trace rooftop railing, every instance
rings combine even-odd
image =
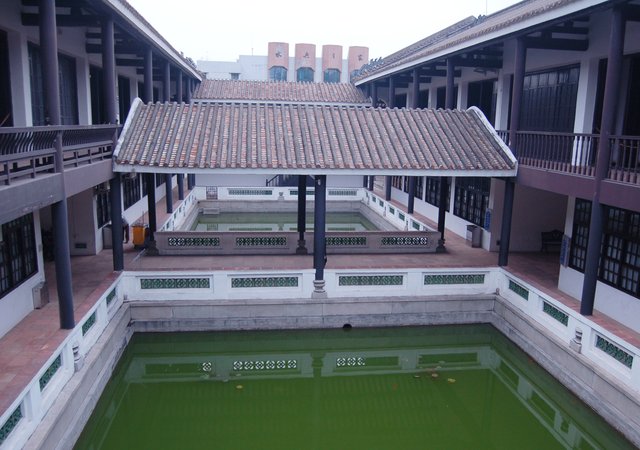
[[[561,172],[590,177],[594,177],[600,136],[596,134],[521,131],[516,133],[516,155],[520,165]],[[612,136],[610,139],[611,149],[608,167],[607,179],[627,183],[640,184],[640,136]],[[501,129],[498,134],[508,145],[509,137],[509,132]]]
[[[97,125],[83,126],[74,125],[70,126],[45,126],[18,128],[0,128],[0,182],[8,186],[14,180],[24,178],[34,178],[39,174],[55,172],[56,142],[60,138],[63,155],[62,164],[64,168],[69,168],[92,163],[111,158],[119,125]]]

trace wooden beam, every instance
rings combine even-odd
[[[552,50],[583,51],[587,51],[590,42],[586,39],[570,39],[560,38],[538,37],[524,37],[524,41],[526,48]]]
[[[89,15],[56,15],[56,23],[58,27],[93,27],[99,25],[99,20],[97,16]],[[39,26],[39,13],[22,13],[22,25],[27,26]]]

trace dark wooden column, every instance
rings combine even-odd
[[[145,51],[144,70],[144,76],[143,80],[144,86],[144,92],[142,98],[145,103],[153,102],[153,55],[151,47],[147,47]]]
[[[307,254],[306,241],[305,242],[306,220],[306,175],[298,175],[297,220],[297,228],[299,236],[297,249],[296,250],[296,254]]]
[[[417,181],[415,176],[410,176],[409,179],[409,189],[408,198],[407,211],[409,214],[413,214],[414,212],[415,195],[416,185],[416,181]]]
[[[392,177],[390,176],[385,176],[385,198],[386,202],[391,200],[392,185]]]
[[[519,128],[522,95],[524,82],[526,61],[526,47],[523,38],[517,38],[516,43],[514,66],[514,75],[512,93],[511,115],[510,119],[511,127],[509,134],[509,142],[512,152],[517,156],[516,134]],[[498,262],[499,266],[507,266],[508,262],[513,206],[515,191],[515,184],[514,180],[506,177],[505,182],[499,252]]]
[[[371,85],[371,95],[372,105],[373,107],[377,107],[378,99],[378,95],[376,82],[372,80]]]
[[[150,253],[154,253],[157,252],[155,245],[155,233],[157,229],[156,201],[155,192],[156,187],[155,182],[155,177],[153,173],[146,173],[144,176],[144,182],[146,183],[147,191],[147,202],[149,217],[149,245]]]
[[[446,109],[453,109],[455,104],[454,91],[454,79],[455,67],[454,63],[453,58],[448,58],[447,61],[446,87],[445,106]]]
[[[183,75],[181,70],[178,70],[176,86],[176,99],[177,103],[181,103],[184,101],[183,96]]]
[[[195,176],[192,174],[188,174],[187,177],[187,187],[189,191],[193,190],[195,182]]]
[[[412,72],[413,83],[412,86],[412,93],[411,108],[419,108],[419,90],[420,86],[419,79],[419,68],[414,68]]]
[[[165,174],[165,188],[166,210],[167,213],[173,213],[173,201],[172,178],[172,174]]]
[[[371,175],[369,176],[368,177],[368,187],[367,187],[369,191],[373,191],[374,190],[374,186],[375,176]]]
[[[105,103],[106,118],[109,124],[115,124],[117,120],[115,51],[114,34],[114,23],[112,18],[108,17],[103,20],[102,25],[102,61],[104,82],[103,83],[103,95]],[[110,202],[112,250],[113,267],[115,271],[120,271],[124,269],[123,245],[123,236],[121,188],[121,175],[115,172],[110,182]],[[116,136],[114,136],[114,147],[115,149]]]
[[[594,189],[592,200],[591,214],[580,311],[584,315],[593,315],[593,310],[597,283],[604,222],[603,206],[600,202],[600,195],[602,182],[607,176],[610,158],[610,137],[613,132],[617,103],[617,97],[621,80],[622,59],[624,47],[625,21],[621,7],[612,8],[611,27],[603,105],[597,156]]]
[[[171,102],[171,89],[170,66],[170,61],[166,60],[163,66],[163,102]]]
[[[54,252],[59,311],[60,326],[64,329],[73,329],[75,325],[73,302],[72,279],[69,245],[68,208],[64,183],[62,183],[62,199],[52,205],[52,216],[54,240]],[[61,125],[61,119],[59,89],[58,55],[55,0],[42,0],[40,6],[40,25],[39,29],[42,57],[42,72],[45,101],[45,109],[49,125]],[[63,177],[62,134],[58,133],[55,144],[56,148],[55,171]]]
[[[186,93],[185,91],[186,97],[185,102],[187,103],[191,103],[192,97],[192,80],[189,76],[186,81]]]
[[[387,107],[392,108],[396,107],[395,100],[396,89],[395,78],[392,76],[390,76],[389,79],[388,101],[388,103]]]
[[[326,219],[326,175],[318,175],[315,177],[314,206],[314,265],[315,273],[313,297],[326,297],[324,274],[324,270],[326,263],[326,241],[325,237]]]
[[[184,200],[184,174],[180,173],[178,175],[177,173],[177,178],[178,196],[179,200]]]
[[[439,240],[437,248],[437,252],[445,252],[445,233],[446,215],[448,187],[448,177],[442,176],[440,177],[439,196],[438,223],[438,230],[441,234],[440,240]]]

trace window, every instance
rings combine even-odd
[[[436,109],[444,109],[446,102],[446,87],[438,87],[436,93]],[[458,86],[454,86],[454,91],[453,95],[454,99],[454,104],[453,109],[457,108],[458,90]]]
[[[123,177],[123,185],[124,209],[127,209],[141,199],[140,188],[140,176],[136,175],[135,177],[131,178],[127,176]]]
[[[297,69],[297,80],[295,81],[302,82],[313,82],[314,80],[314,73],[313,69],[305,67]]]
[[[584,271],[585,267],[591,212],[591,202],[580,199],[576,199],[574,214],[573,227],[570,256],[569,261],[569,267],[573,268],[580,271]]]
[[[92,124],[102,124],[106,123],[106,118],[105,103],[103,99],[104,94],[104,85],[103,72],[101,68],[94,66],[90,66],[90,86],[91,108]]]
[[[441,177],[426,177],[426,184],[425,201],[428,203],[438,207],[440,206],[440,195]],[[451,188],[450,178],[446,178],[447,182],[447,201],[446,210],[449,211]]]
[[[410,192],[409,191],[409,177],[402,177],[402,190],[406,193]]]
[[[403,187],[403,177],[401,176],[392,176],[392,187],[398,189],[402,189]]]
[[[599,264],[598,279],[603,282],[640,299],[640,213],[618,208],[603,205],[604,225]],[[591,201],[576,199],[574,218],[573,236],[571,242],[570,267],[583,272],[586,264],[586,252],[590,221]]]
[[[163,174],[154,174],[155,178],[155,186],[158,187],[162,185],[165,181],[165,175]]]
[[[475,106],[481,110],[491,124],[495,124],[495,116],[497,100],[497,80],[484,80],[486,81],[470,82],[468,88],[468,107]]]
[[[339,83],[340,81],[340,71],[337,69],[328,69],[324,71],[324,82],[329,83]]]
[[[287,69],[281,66],[274,66],[269,69],[269,79],[272,81],[286,81],[287,79]]]
[[[230,79],[233,80],[239,80],[240,78],[240,73],[230,73]]]
[[[480,226],[484,226],[484,218],[489,201],[490,187],[490,178],[481,177],[456,178],[455,187],[454,214],[470,222]]]
[[[99,188],[96,192],[96,206],[97,220],[98,228],[102,228],[105,225],[110,222],[110,196],[108,190]]]
[[[78,124],[78,105],[76,75],[75,59],[62,55],[58,55],[59,75],[59,87],[61,124],[65,125]],[[45,111],[44,94],[42,71],[42,61],[39,47],[33,44],[28,45],[31,92],[32,119],[34,126],[49,124],[50,120]]]
[[[7,34],[0,30],[0,127],[8,127],[13,126],[11,92],[10,80],[9,59]]]
[[[16,219],[2,225],[0,236],[0,297],[4,296],[38,271],[33,220],[33,215],[29,214]]]
[[[524,78],[520,124],[520,129],[528,131],[569,132],[573,131],[575,115],[579,74],[579,66],[573,66],[548,71],[529,73]]]
[[[415,188],[414,196],[422,200],[423,196],[424,177],[416,177],[416,181]]]

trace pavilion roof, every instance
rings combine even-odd
[[[355,104],[359,105],[370,104],[360,89],[349,83],[323,83],[301,82],[266,81],[230,80],[204,80],[197,87],[192,97],[194,102],[206,101],[255,102],[298,103],[318,103]]]
[[[324,105],[195,103],[191,104],[164,103],[146,104],[136,99],[115,150],[115,172],[156,172],[181,173],[208,172],[282,174],[332,174],[427,175],[466,176],[516,176],[516,163],[514,157],[477,108],[467,110],[389,109]]]

